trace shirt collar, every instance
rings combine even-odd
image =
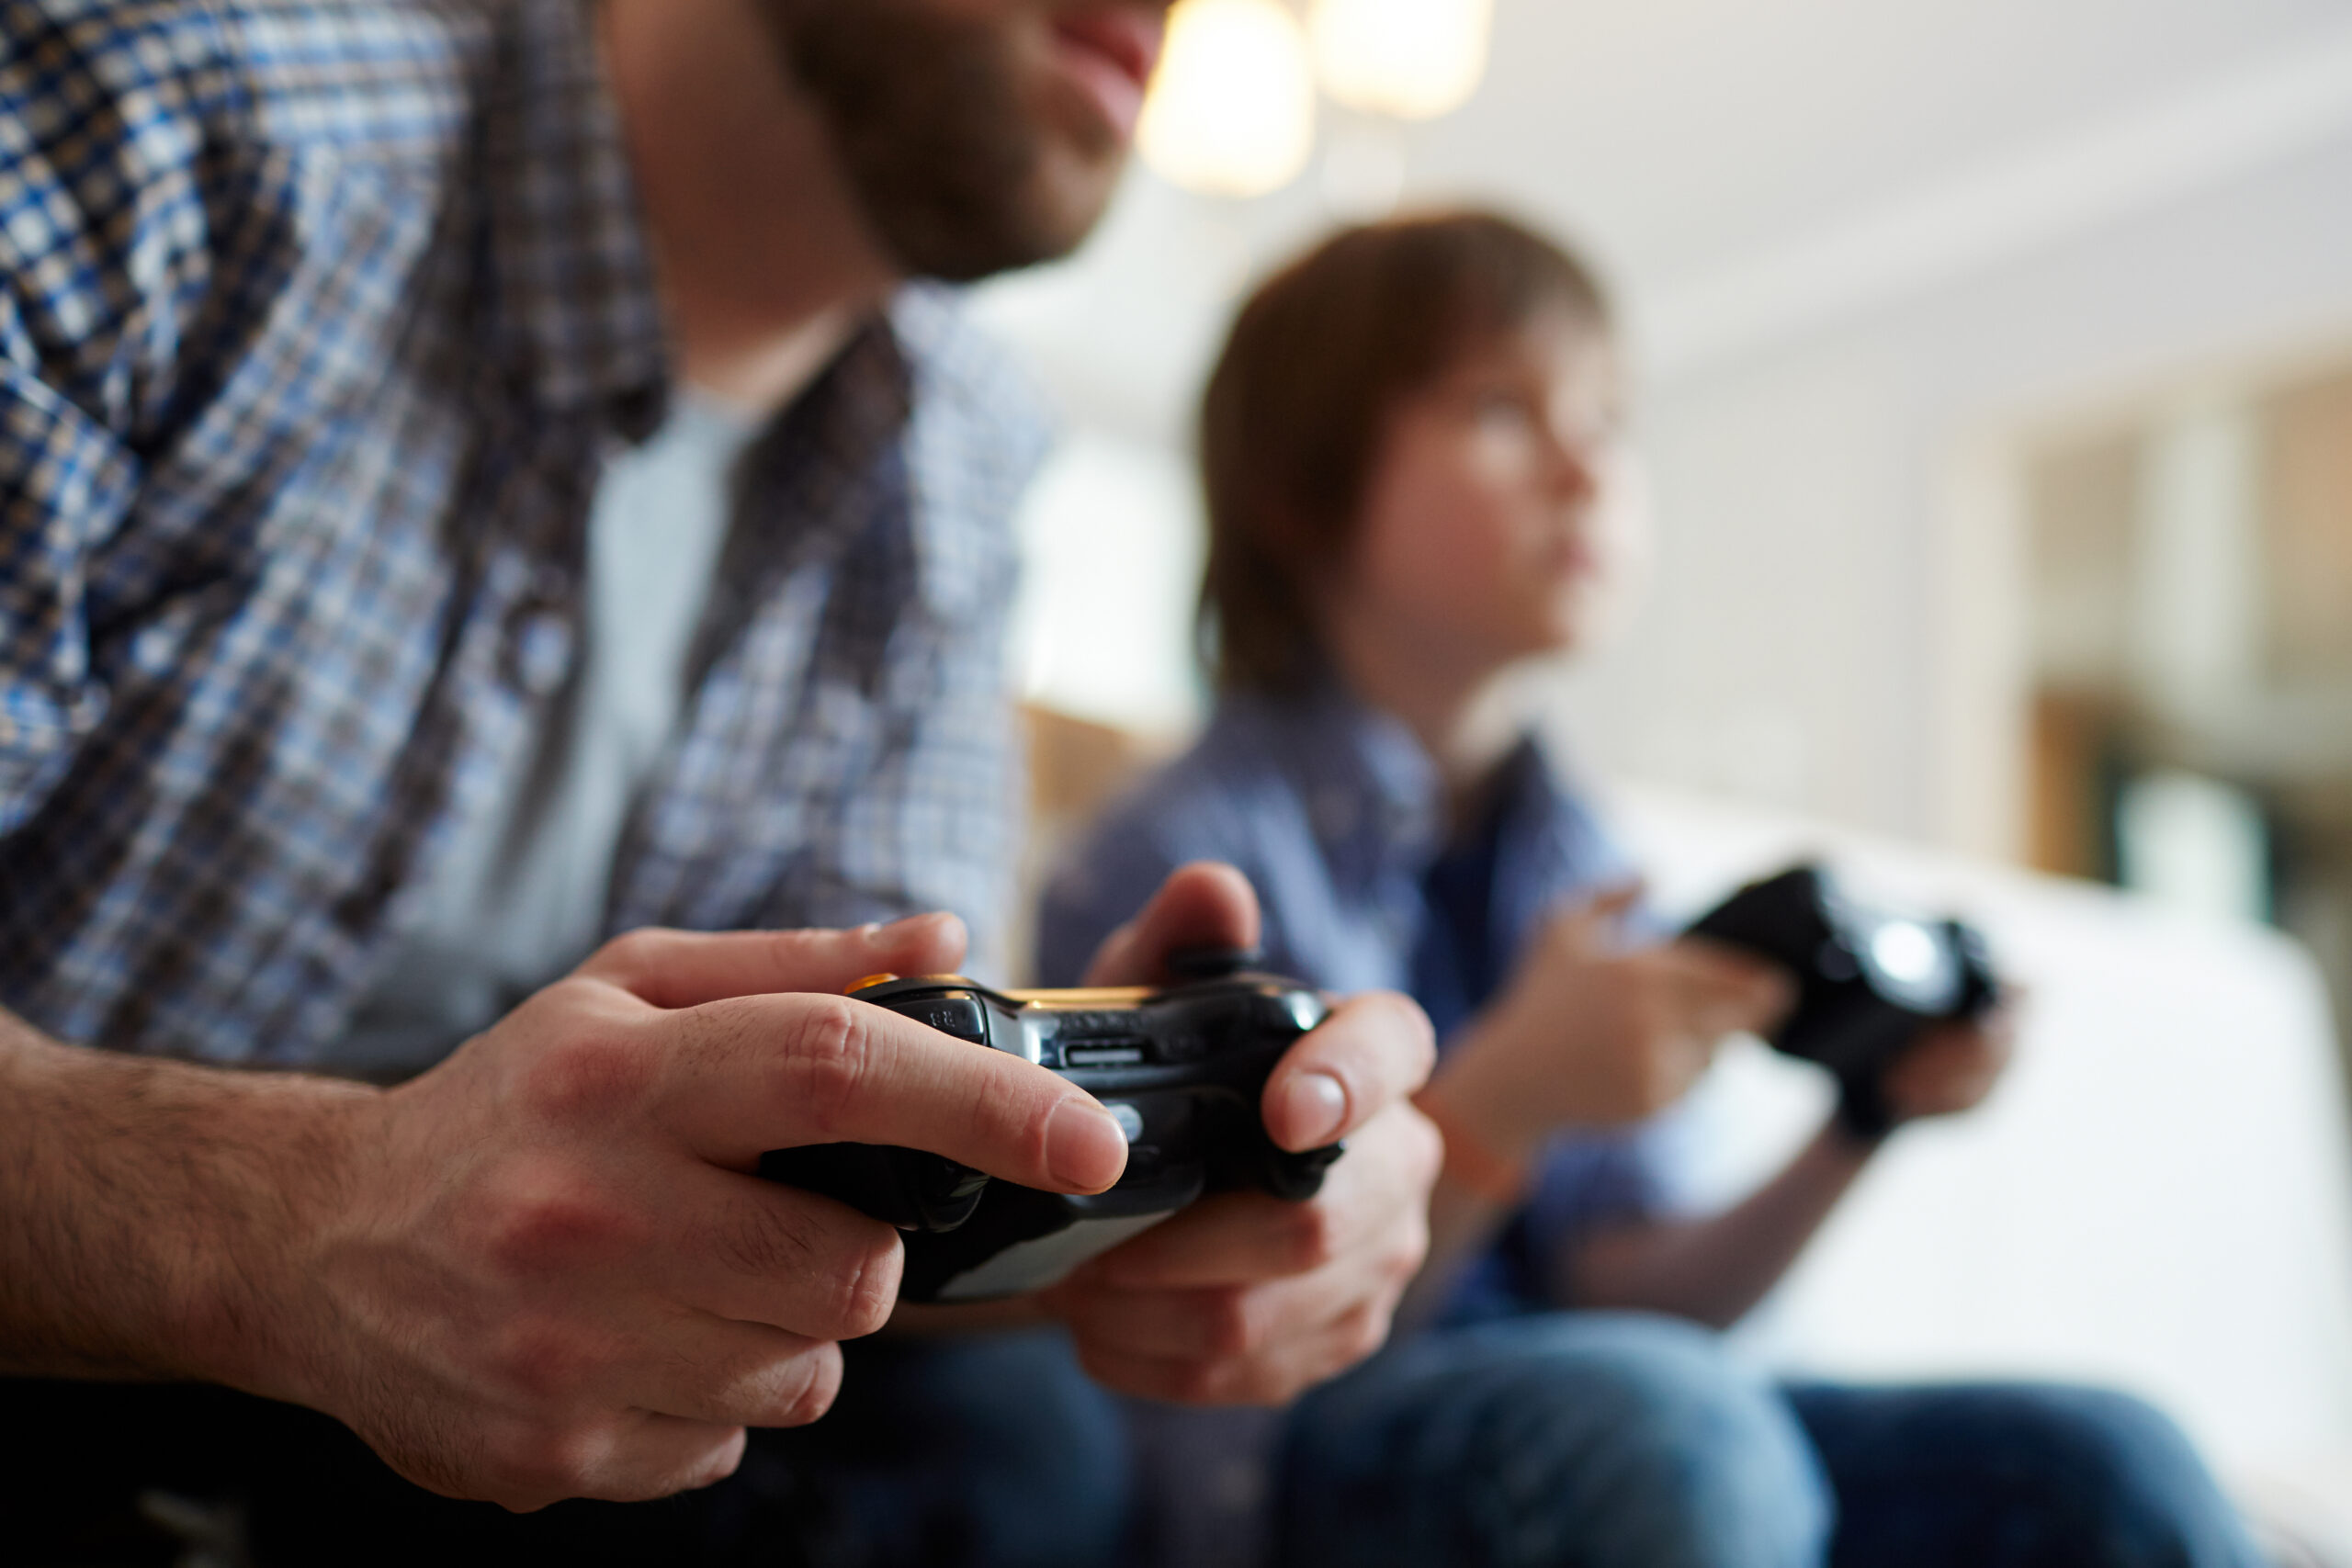
[[[830,363],[775,419],[749,456],[748,490],[762,500],[749,513],[742,570],[721,573],[728,591],[750,603],[771,585],[768,576],[849,548],[853,539],[888,537],[904,551],[905,587],[925,613],[946,624],[1001,613],[1012,589],[1009,520],[1044,454],[1050,428],[1033,385],[1002,354],[962,321],[951,291],[918,283],[899,288],[884,310],[856,329]]]
[[[899,360],[910,528],[921,599],[931,612],[951,621],[997,612],[991,603],[1011,593],[1009,541],[1005,529],[1046,455],[1054,427],[1045,400],[1027,372],[963,317],[956,289],[918,281],[897,290],[884,322]]]
[[[550,409],[599,411],[629,439],[641,439],[660,425],[666,410],[669,351],[650,252],[620,121],[594,34],[594,8],[574,0],[522,0],[503,35],[484,127],[485,185],[497,315],[493,331],[536,398]]]
[[[1229,693],[1220,706],[1220,721],[1235,732],[1235,742],[1273,758],[1295,781],[1313,831],[1330,864],[1368,877],[1386,869],[1424,869],[1442,849],[1445,828],[1442,778],[1432,759],[1403,722],[1363,702],[1328,677],[1300,694],[1278,697],[1246,692]]]
[[[1297,780],[1313,831],[1333,868],[1368,882],[1385,874],[1419,880],[1445,850],[1448,828],[1442,775],[1435,761],[1403,721],[1364,703],[1327,674],[1302,695],[1278,698],[1246,693],[1229,693],[1220,705],[1219,722],[1231,732],[1231,743],[1263,750]],[[1503,813],[1506,858],[1541,852],[1573,831],[1579,809],[1532,731],[1522,735],[1500,762],[1491,809]]]

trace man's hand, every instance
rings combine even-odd
[[[876,931],[705,936],[645,931],[618,939],[428,1074],[348,1112],[339,1202],[271,1261],[283,1272],[255,1293],[274,1340],[236,1382],[337,1415],[401,1472],[434,1490],[528,1508],[568,1496],[642,1499],[710,1483],[733,1471],[749,1426],[801,1425],[827,1410],[841,1378],[837,1340],[874,1332],[892,1310],[902,1257],[896,1232],[840,1204],[750,1175],[764,1149],[840,1140],[913,1145],[1036,1188],[1092,1192],[1114,1181],[1125,1160],[1123,1135],[1096,1102],[1050,1073],[838,994],[867,972],[944,970],[961,958],[962,930],[950,917],[928,917]]]
[[[1347,1138],[1348,1153],[1331,1167],[1317,1199],[1296,1204],[1250,1192],[1211,1197],[1086,1265],[1041,1299],[1073,1332],[1081,1363],[1096,1380],[1123,1392],[1189,1403],[1276,1404],[1366,1357],[1384,1341],[1398,1296],[1419,1265],[1427,1245],[1426,1203],[1441,1150],[1434,1129],[1408,1103],[1434,1059],[1429,1022],[1413,1002],[1391,992],[1351,998],[1290,1050],[1269,1080],[1261,1105],[1268,1132],[1282,1147],[1299,1151]],[[1258,907],[1247,882],[1228,867],[1198,864],[1179,869],[1137,919],[1107,939],[1087,979],[1091,985],[1166,982],[1169,953],[1191,946],[1250,947],[1257,941]]]
[[[1546,1137],[1564,1127],[1615,1125],[1641,1120],[1679,1100],[1706,1069],[1721,1039],[1734,1032],[1767,1030],[1793,999],[1789,983],[1771,967],[1715,945],[1688,940],[1627,948],[1616,935],[1639,893],[1625,887],[1554,916],[1522,957],[1502,995],[1481,1014],[1450,1055],[1439,1082],[1447,1107],[1496,1156],[1523,1162]]]

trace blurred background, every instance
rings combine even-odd
[[[1031,571],[1018,623],[1046,827],[1083,813],[1134,760],[1173,747],[1203,712],[1190,624],[1202,539],[1189,460],[1191,403],[1231,308],[1256,276],[1334,222],[1438,202],[1492,201],[1565,235],[1601,264],[1622,307],[1660,530],[1655,578],[1639,617],[1611,648],[1540,680],[1535,701],[1572,757],[1629,787],[1625,817],[1654,857],[1660,893],[1698,900],[1780,855],[1823,846],[1918,897],[1967,906],[2041,990],[2036,1055],[1985,1124],[1903,1153],[1784,1294],[1782,1354],[1842,1369],[2098,1371],[2169,1397],[2255,1491],[2352,1505],[2352,1203],[2337,1019],[2352,1004],[2352,3],[2320,0],[1183,0],[1132,173],[1108,223],[1076,259],[980,289],[981,317],[1027,353],[1065,411],[1066,441],[1022,521]],[[1736,1058],[1720,1077],[1793,1126],[1809,1090]]]

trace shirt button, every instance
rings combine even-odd
[[[159,675],[167,671],[175,661],[179,647],[179,638],[174,627],[161,625],[151,625],[141,629],[130,641],[130,656],[132,663],[143,674]]]
[[[508,650],[509,674],[514,683],[534,695],[548,696],[558,691],[571,672],[575,644],[574,633],[567,616],[559,610],[540,608],[519,614],[511,625]]]

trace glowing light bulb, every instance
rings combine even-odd
[[[1291,12],[1274,0],[1180,0],[1170,15],[1164,51],[1137,128],[1137,147],[1151,167],[1179,186],[1205,193],[1238,197],[1265,195],[1288,184],[1306,165],[1314,137],[1314,86],[1306,36]]]
[[[1316,65],[1325,90],[1337,101],[1357,108],[1408,119],[1430,118],[1452,111],[1467,100],[1483,78],[1488,50],[1493,0],[1314,0],[1310,18]]]

